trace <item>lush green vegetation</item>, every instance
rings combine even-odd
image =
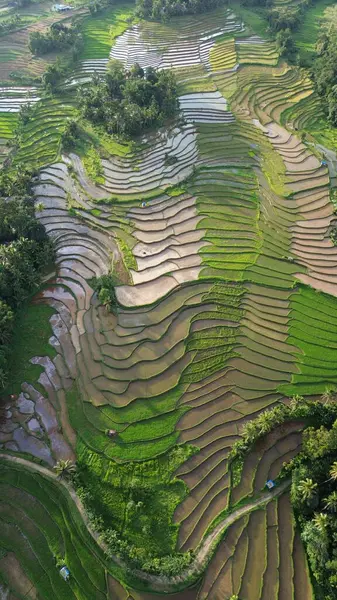
[[[328,390],[325,396],[325,404],[321,411],[321,415],[317,415],[313,426],[304,431],[303,442],[303,449],[300,455],[287,467],[287,471],[292,470],[292,483],[291,498],[297,520],[306,549],[312,574],[314,579],[315,597],[319,600],[331,600],[335,599],[337,580],[337,541],[336,537],[337,527],[337,495],[336,491],[337,469],[337,420],[335,414],[335,392]]]
[[[31,173],[22,167],[10,172],[2,171],[0,181],[1,196],[0,203],[0,343],[0,389],[4,388],[7,382],[8,374],[8,359],[12,350],[11,345],[14,322],[14,313],[37,288],[41,280],[41,275],[44,269],[53,260],[53,248],[44,228],[35,218],[33,198],[29,195],[22,195],[29,192]]]
[[[74,114],[73,100],[72,96],[63,94],[62,100],[60,96],[51,96],[47,95],[31,109],[25,123],[21,124],[17,132],[18,147],[14,157],[15,164],[19,164],[32,165],[35,169],[56,160],[60,152],[62,137],[67,125],[69,118]]]
[[[18,14],[15,14],[4,20],[0,21],[0,35],[5,34],[13,30],[16,30],[22,24],[22,20]]]
[[[76,54],[80,52],[82,45],[82,37],[76,26],[72,25],[68,26],[61,23],[57,23],[52,24],[48,32],[44,34],[37,31],[31,33],[29,40],[29,47],[32,53],[39,56],[55,51],[59,52],[72,47]]]
[[[337,551],[336,540],[337,518],[337,495],[335,490],[337,477],[337,417],[336,393],[333,388],[328,388],[320,401],[305,400],[302,396],[294,396],[289,406],[282,405],[262,413],[253,421],[247,422],[242,429],[241,440],[235,443],[230,454],[232,465],[232,481],[236,486],[241,478],[244,457],[256,447],[257,442],[282,424],[296,420],[304,422],[305,426],[302,451],[287,464],[285,463],[280,478],[292,476],[291,499],[295,514],[308,555],[310,567],[314,577],[316,598],[320,600],[331,600],[335,597],[336,581],[336,563]]]
[[[45,231],[35,220],[30,193],[24,192],[32,175],[21,164],[44,165],[37,193],[48,198],[41,217],[56,240],[60,269],[54,298],[64,295],[66,328],[65,343],[77,350],[71,377],[57,394],[61,434],[73,429],[77,436],[75,485],[92,525],[107,546],[106,557],[99,552],[57,486],[47,485],[41,476],[6,475],[2,491],[5,502],[0,548],[15,551],[43,598],[106,598],[105,567],[116,554],[128,564],[127,572],[116,571],[123,582],[130,582],[134,568],[173,578],[190,563],[201,539],[235,507],[254,500],[272,471],[278,479],[281,465],[300,450],[302,420],[305,424],[303,453],[281,474],[287,477],[294,468],[292,494],[317,582],[317,598],[330,599],[336,579],[333,481],[329,472],[336,455],[336,410],[329,391],[322,404],[309,399],[336,384],[336,299],[294,282],[311,271],[306,262],[313,245],[304,243],[296,256],[296,235],[304,218],[300,209],[309,194],[316,186],[329,219],[328,174],[312,159],[310,146],[284,136],[325,122],[306,73],[279,60],[279,53],[297,59],[293,42],[310,7],[308,2],[266,4],[247,1],[238,11],[250,21],[244,32],[225,7],[210,15],[154,24],[142,23],[140,40],[135,27],[130,38],[172,58],[194,55],[198,35],[207,42],[209,33],[228,26],[229,32],[215,38],[208,65],[177,67],[181,93],[220,91],[230,102],[229,122],[221,120],[210,95],[210,112],[193,109],[201,121],[195,124],[173,121],[177,111],[176,81],[170,71],[142,70],[137,64],[127,72],[117,61],[109,64],[108,73],[81,87],[77,104],[74,92],[82,65],[67,82],[73,65],[58,61],[43,73],[44,97],[34,108],[22,108],[13,156],[16,171],[3,172],[3,197],[18,196],[0,206],[0,227],[4,240],[3,261],[7,269],[9,247],[24,255],[15,277],[0,281],[0,344],[13,347],[7,391],[18,391],[23,380],[36,384],[42,367],[28,363],[33,355],[56,357],[49,343],[52,308],[19,303],[39,285],[43,260],[37,255],[33,269],[27,269],[36,251],[20,239],[36,242],[36,230],[45,244]],[[281,498],[280,505],[253,512],[233,535],[226,536],[234,572],[228,573],[222,555],[208,573],[226,573],[235,588],[226,594],[233,599],[247,597],[250,584],[256,597],[297,597],[301,574],[289,575],[297,559],[291,513]],[[112,40],[127,28],[131,7],[109,7],[96,0],[77,29],[62,27],[36,38],[42,54],[53,40],[70,49],[72,32],[83,36],[82,59],[108,58]],[[170,15],[201,12],[211,7],[192,1],[139,3],[139,13],[165,21]],[[129,307],[117,302],[119,284],[129,286],[130,299],[151,282],[158,279],[173,286],[162,298]],[[141,147],[128,139],[171,118],[166,147],[151,154],[155,133]],[[119,246],[123,282],[118,271],[91,280],[89,275],[111,266],[114,243]],[[113,191],[124,166],[136,191],[124,197]],[[71,581],[66,589],[55,567],[65,563],[71,567]],[[62,150],[79,153],[86,175],[76,165],[62,158]],[[277,530],[273,576],[264,568]],[[321,565],[313,537],[321,529],[324,540],[318,545],[327,564]],[[258,444],[267,434],[274,443],[267,445],[260,465]],[[61,476],[75,469],[68,461],[59,461],[56,471]],[[265,34],[267,20],[272,41],[248,39],[251,33]],[[177,156],[170,155],[173,130],[180,132]],[[36,570],[25,553],[26,537],[35,552]],[[201,597],[222,597],[214,583]],[[191,269],[193,281],[180,280],[180,270]],[[332,249],[325,247],[316,260],[321,264]],[[295,428],[288,438],[280,434],[295,420]],[[333,227],[316,238],[335,239]],[[289,133],[274,131],[272,123],[282,124]],[[90,553],[94,561],[87,585],[83,573],[90,570]],[[271,438],[279,425],[280,446]],[[29,290],[20,268],[29,270]],[[294,190],[304,181],[299,203]],[[316,502],[307,504],[310,485]],[[170,189],[170,167],[177,168]],[[22,537],[8,523],[18,523]],[[13,504],[16,493],[20,499],[18,511]],[[9,136],[15,118],[8,118]],[[7,296],[13,282],[13,303]],[[128,270],[135,271],[133,288]],[[192,146],[191,161],[184,158]],[[285,553],[294,561],[285,565]],[[325,516],[316,519],[315,509]],[[166,158],[159,168],[161,152]]]
[[[174,478],[175,471],[195,451],[191,446],[177,446],[169,452],[153,460],[121,465],[103,458],[80,443],[78,447],[78,467],[75,481],[78,493],[86,506],[94,527],[101,532],[101,537],[108,544],[110,554],[120,556],[133,568],[141,568],[150,572],[166,575],[174,575],[181,571],[191,559],[191,553],[179,555],[174,554],[179,526],[172,524],[174,510],[188,493],[183,482]]]
[[[132,13],[134,6],[133,4],[114,4],[103,11],[89,17],[85,17],[79,25],[81,33],[83,37],[83,49],[81,55],[81,59],[94,59],[107,58],[114,40],[117,36],[121,35],[128,26],[132,20]]]
[[[105,180],[103,174],[103,170],[99,154],[93,145],[87,151],[84,157],[83,162],[87,173],[90,178],[97,183],[104,183]],[[67,146],[69,149],[69,125],[65,133],[68,137],[68,141]],[[76,135],[70,133],[73,143],[76,143]],[[64,135],[63,137],[63,145],[64,143]]]
[[[52,359],[56,356],[56,352],[53,347],[49,344],[49,340],[52,335],[52,329],[49,322],[50,318],[54,313],[53,309],[47,305],[35,303],[26,303],[16,312],[11,341],[11,348],[9,358],[7,384],[7,390],[11,393],[20,393],[22,382],[34,383],[34,387],[38,386],[37,380],[43,370],[42,366],[30,363],[30,359],[37,356],[48,356]]]
[[[222,0],[155,0],[137,0],[137,13],[140,18],[148,18],[158,20],[165,20],[172,16],[177,15],[196,14],[205,12],[216,8],[225,2]]]
[[[314,61],[312,71],[315,87],[326,110],[328,118],[331,124],[337,126],[337,94],[336,90],[337,78],[337,69],[336,65],[337,59],[337,12],[336,7],[331,7],[326,13],[326,19],[323,23],[316,45],[317,51],[317,57]]]
[[[25,572],[33,583],[41,598],[48,600],[78,599],[85,600],[104,600],[106,596],[106,585],[104,563],[104,556],[83,525],[82,518],[65,489],[39,474],[31,472],[19,466],[11,465],[1,462],[1,494],[2,502],[0,543],[3,556],[7,552],[14,552],[21,564]],[[69,582],[65,582],[59,574],[59,570],[62,565],[67,565],[72,575]]]
[[[82,88],[79,94],[79,105],[83,116],[95,124],[104,125],[107,132],[122,135],[136,135],[153,126],[162,124],[164,120],[175,115],[177,108],[177,94],[175,78],[171,71],[156,72],[153,68],[148,68],[145,73],[137,63],[132,67],[129,74],[118,61],[111,61],[108,66],[108,72],[104,79],[96,76],[90,85]]]
[[[336,313],[337,299],[324,293],[319,294],[310,288],[302,286],[291,297],[292,318],[290,322],[288,343],[293,345],[299,349],[297,360],[299,371],[293,375],[291,384],[282,386],[282,391],[290,396],[294,394],[305,395],[316,393],[322,394],[327,387],[337,384],[335,348],[334,336],[337,329]]]
[[[333,4],[333,0],[315,0],[307,10],[304,15],[297,31],[296,30],[295,42],[299,52],[300,64],[310,68],[315,54],[315,47],[325,10],[329,5]]]
[[[116,311],[117,305],[117,301],[115,292],[116,278],[111,274],[103,275],[99,277],[92,280],[91,279],[91,283],[96,292],[97,292],[98,298],[101,304],[106,307],[106,309],[112,312]]]

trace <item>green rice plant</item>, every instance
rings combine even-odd
[[[213,46],[210,52],[210,62],[212,70],[214,71],[233,68],[237,62],[237,58],[235,46],[235,42],[234,38],[232,39],[225,39],[220,41]]]
[[[83,471],[81,478],[81,484],[89,495],[89,507],[98,511],[103,517],[108,526],[117,530],[127,542],[145,548],[145,554],[160,556],[173,552],[176,544],[178,527],[172,524],[172,517],[176,507],[187,496],[187,489],[183,482],[175,479],[174,475],[177,470],[189,457],[195,453],[195,449],[189,446],[176,446],[168,452],[150,460],[120,464],[104,459],[102,455],[94,453],[79,441],[78,452],[80,466]]]
[[[88,176],[90,178],[97,184],[104,184],[105,180],[104,173],[102,165],[100,156],[98,152],[93,145],[86,152],[85,156],[83,158],[83,163]]]
[[[133,11],[133,5],[124,3],[115,5],[104,10],[102,13],[84,18],[81,24],[80,29],[83,36],[83,51],[81,57],[84,60],[93,59],[108,58],[114,39],[123,33],[129,27],[130,21]]]
[[[80,598],[84,600],[94,597],[101,600],[105,597],[106,591],[105,573],[102,564],[103,555],[83,525],[82,517],[78,515],[67,492],[55,483],[40,475],[26,471],[19,465],[9,465],[3,462],[1,488],[2,492],[3,508],[1,516],[1,525],[0,542],[3,547],[15,553],[29,577],[33,582],[41,596],[48,599]],[[69,566],[72,576],[69,583],[64,582],[58,572],[56,558],[61,559]]]
[[[298,348],[296,362],[299,372],[293,374],[290,384],[279,388],[285,393],[301,394],[305,395],[319,393],[323,393],[328,385],[337,384],[337,361],[335,355],[337,347],[337,319],[335,318],[337,306],[337,299],[322,293],[318,293],[310,287],[300,286],[292,295],[290,303],[291,310],[288,342]]]

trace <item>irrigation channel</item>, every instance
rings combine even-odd
[[[81,157],[60,151],[60,136],[73,109],[72,93],[96,72],[105,73],[110,54],[103,55],[101,42],[86,47],[86,54],[64,85],[64,97],[40,96],[39,89],[26,86],[0,90],[0,112],[14,116],[25,101],[34,103],[34,118],[24,133],[17,160],[24,161],[35,155],[40,167],[34,186],[37,214],[56,246],[56,267],[34,302],[51,308],[49,354],[29,358],[40,374],[22,382],[20,395],[7,406],[7,422],[1,425],[0,595],[13,599],[144,600],[168,597],[178,600],[227,600],[236,594],[240,600],[310,600],[314,598],[304,548],[292,514],[287,481],[278,485],[273,492],[263,492],[267,479],[277,480],[283,464],[301,451],[303,422],[291,422],[275,429],[245,459],[238,480],[229,474],[228,456],[245,422],[295,395],[317,397],[336,381],[337,305],[337,250],[329,236],[335,217],[330,192],[336,181],[336,154],[318,139],[325,120],[307,72],[280,59],[275,43],[256,34],[229,8],[220,8],[211,13],[174,19],[164,24],[145,21],[125,27],[112,46],[110,56],[129,67],[137,60],[141,67],[173,68],[178,81],[180,116],[167,127],[143,137],[137,148],[106,150],[101,159],[102,177],[93,181]],[[58,479],[52,469],[59,460],[84,461],[96,483],[100,505],[113,513],[112,529],[134,527],[137,545],[159,544],[160,532],[144,527],[143,517],[130,517],[127,506],[137,485],[147,499],[149,513],[166,507],[166,529],[175,541],[171,552],[195,552],[190,566],[179,576],[171,578],[128,569],[122,558],[107,558],[104,545],[90,525],[81,501],[67,483]],[[99,304],[91,279],[107,273],[111,265],[118,276],[116,315]],[[71,571],[69,583],[61,580],[55,561],[61,557]],[[85,40],[92,40],[89,17]],[[113,507],[104,490],[117,500]],[[116,432],[112,439],[105,434],[108,428]]]

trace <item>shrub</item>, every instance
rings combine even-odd
[[[53,51],[61,51],[75,45],[80,45],[82,41],[82,36],[78,32],[76,27],[72,26],[67,26],[61,23],[57,22],[52,24],[48,32],[44,34],[37,31],[31,32],[29,39],[29,48],[33,54],[40,56]]]
[[[107,310],[114,312],[117,310],[117,301],[115,291],[115,287],[116,283],[115,279],[111,273],[107,275],[103,275],[97,278],[92,279],[91,283],[96,292],[97,292],[98,298],[101,304],[106,307]]]
[[[62,147],[67,151],[71,150],[74,148],[79,135],[79,130],[77,122],[75,119],[68,119],[61,139]]]

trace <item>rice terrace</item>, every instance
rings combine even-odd
[[[0,600],[337,600],[337,5],[331,0],[139,0],[122,3],[112,0],[75,0],[57,5],[51,0],[0,0]]]

